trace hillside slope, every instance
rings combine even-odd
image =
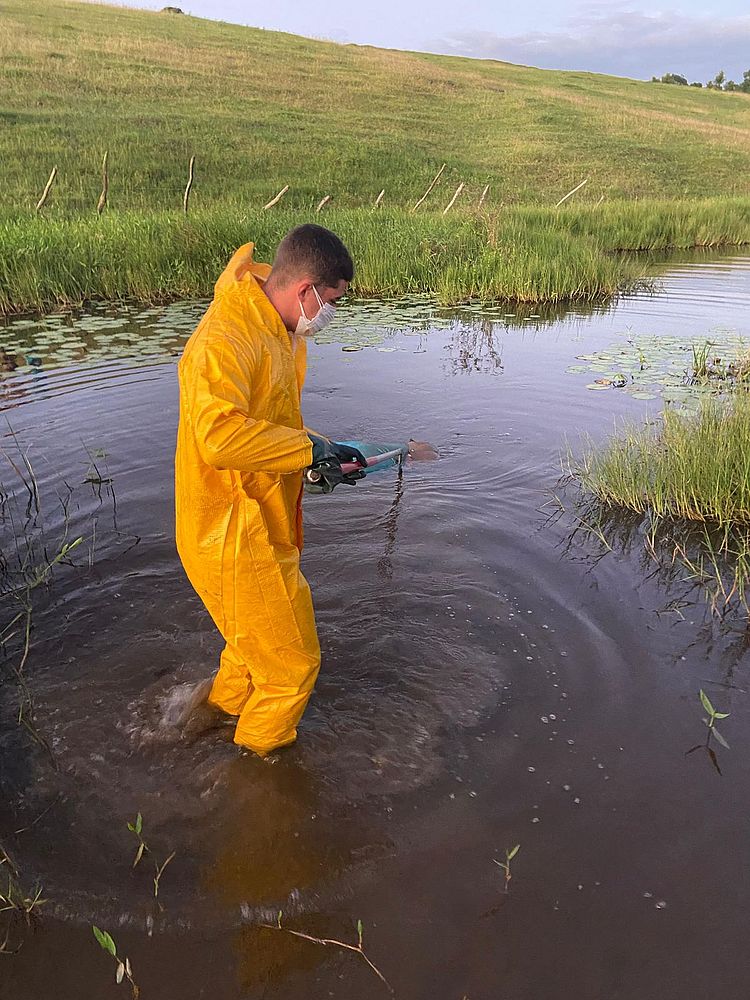
[[[369,204],[384,187],[386,204],[406,205],[418,197],[441,162],[448,165],[432,201],[436,208],[445,204],[460,180],[468,183],[464,203],[475,202],[484,184],[492,184],[489,202],[551,204],[586,175],[592,179],[579,198],[690,197],[744,194],[750,159],[750,97],[659,85],[582,73],[543,71],[501,63],[346,46],[182,16],[59,0],[2,0],[0,12],[0,214],[26,215],[37,199],[53,163],[60,169],[48,210],[53,214],[90,209],[97,203],[101,154],[110,150],[112,208],[177,207],[191,154],[198,158],[193,204],[262,204],[284,184],[291,184],[288,205],[306,207],[327,193],[341,206]]]

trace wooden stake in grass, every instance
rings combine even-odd
[[[385,189],[382,189],[375,201],[374,207],[378,208],[381,204],[385,193]]]
[[[381,972],[367,956],[364,951],[363,944],[363,924],[361,920],[357,920],[357,930],[358,940],[356,945],[351,944],[334,939],[320,938],[282,926],[282,911],[279,911],[276,924],[260,924],[259,926],[268,929],[282,931],[297,938],[325,946],[331,945],[360,955],[365,962],[387,988],[390,994],[394,995],[394,990]]]
[[[185,190],[183,200],[183,210],[186,215],[188,213],[189,205],[189,199],[194,180],[194,173],[195,157],[194,155],[190,157],[189,166],[189,172],[188,181]]]
[[[478,204],[478,208],[482,207],[484,203],[490,187],[488,183],[484,188],[479,200]]]
[[[412,211],[416,211],[429,195],[437,183],[445,169],[446,165],[444,162],[441,167],[423,195],[413,207]]]
[[[325,195],[318,204],[316,210],[317,213],[320,213],[322,210],[331,199],[333,197],[330,195]]]
[[[108,196],[108,151],[105,151],[102,166],[102,190],[97,205],[97,214],[101,215],[107,204]]]
[[[51,172],[40,199],[39,200],[36,205],[36,212],[39,213],[45,204],[53,184],[57,175],[57,166],[54,166]]]
[[[444,209],[442,214],[445,215],[452,207],[463,189],[465,185],[464,182],[461,182],[455,192],[453,196],[449,202]]]
[[[289,189],[289,185],[287,184],[282,188],[274,198],[270,200],[267,204],[263,206],[264,210],[270,209],[276,205],[282,198],[286,194]]]
[[[556,208],[563,204],[570,197],[579,190],[588,182],[588,178],[586,178],[570,191],[562,198],[558,202],[555,206]]]

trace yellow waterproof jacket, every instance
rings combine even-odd
[[[253,243],[239,248],[216,284],[214,300],[188,342],[178,368],[180,388],[180,417],[176,456],[176,540],[183,567],[229,644],[253,633],[276,648],[302,641],[310,627],[295,611],[297,591],[306,584],[299,574],[299,554],[303,544],[301,512],[302,470],[312,463],[312,447],[301,418],[300,399],[306,368],[306,344],[301,338],[292,338],[262,289],[271,267],[253,262]]]

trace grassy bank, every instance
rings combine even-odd
[[[386,206],[413,205],[443,162],[447,168],[424,208],[443,209],[459,182],[467,184],[457,205],[476,205],[484,185],[491,184],[487,203],[552,205],[586,176],[590,181],[575,197],[577,203],[594,205],[600,198],[692,198],[744,194],[750,158],[750,96],[667,86],[588,73],[548,71],[497,62],[336,44],[194,18],[65,0],[2,0],[0,40],[0,216],[32,212],[53,164],[59,171],[46,211],[53,217],[95,209],[100,189],[100,166],[105,148],[110,153],[110,205],[117,211],[179,209],[190,155],[198,157],[193,203],[197,209],[214,205],[261,206],[286,183],[291,187],[285,200],[297,210],[309,210],[327,193],[343,208],[371,205],[382,188]]]
[[[647,261],[614,252],[623,248],[653,249],[750,242],[750,199],[716,199],[697,203],[610,203],[595,209],[571,206],[554,211],[520,207],[489,214],[463,213],[447,216],[391,210],[334,209],[323,218],[350,246],[357,264],[356,291],[363,295],[390,295],[427,291],[446,303],[470,299],[520,301],[530,303],[597,300],[637,284],[646,277]],[[324,217],[287,208],[267,212],[224,209],[197,212],[186,218],[178,213],[113,213],[62,220],[34,217],[0,223],[0,313],[44,310],[94,299],[137,299],[154,302],[208,294],[234,248],[250,239],[258,245],[257,259],[269,260],[279,239],[294,223]]]
[[[584,487],[604,504],[655,516],[713,523],[720,527],[737,524],[750,525],[750,397],[743,391],[729,401],[708,400],[696,416],[684,414],[677,410],[666,409],[659,425],[630,428],[602,449],[589,451],[578,470]]]
[[[633,534],[645,539],[647,551],[664,566],[682,566],[683,579],[702,586],[715,610],[722,611],[735,603],[749,613],[750,563],[750,398],[745,382],[728,398],[706,400],[696,416],[667,408],[659,424],[628,428],[602,448],[589,448],[574,471],[583,492],[585,513],[582,521],[605,542],[629,546]],[[640,515],[634,522],[627,515]]]

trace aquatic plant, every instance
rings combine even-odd
[[[176,855],[176,851],[172,851],[161,865],[155,862],[155,874],[153,879],[154,893],[154,898],[158,900],[160,881],[164,871]]]
[[[594,374],[599,376],[585,387],[591,389],[619,388],[634,398],[648,400],[661,396],[667,402],[685,409],[698,409],[701,398],[710,395],[720,395],[736,389],[747,388],[750,377],[750,353],[746,339],[732,331],[724,331],[708,339],[669,335],[630,335],[602,350],[577,356],[576,363],[567,368],[569,374]]]
[[[1,664],[12,675],[18,694],[17,722],[25,728],[33,740],[53,756],[50,745],[35,724],[33,698],[26,679],[25,670],[30,652],[35,592],[48,582],[55,568],[68,561],[70,555],[83,541],[82,536],[68,542],[69,526],[66,503],[62,500],[64,520],[61,538],[56,542],[46,537],[41,516],[41,503],[37,480],[28,454],[9,425],[9,436],[15,447],[15,453],[2,452],[18,480],[14,488],[7,490],[0,486],[0,524],[8,528],[12,536],[7,546],[0,550],[0,597],[6,599],[15,612],[0,628],[0,648],[4,654]]]
[[[148,851],[147,845],[142,836],[142,815],[139,810],[133,823],[127,822],[127,829],[134,834],[138,840],[138,845],[132,867],[135,868],[142,859],[144,852]]]
[[[109,932],[100,930],[97,926],[93,925],[92,929],[95,939],[103,950],[110,954],[117,964],[115,975],[116,982],[119,986],[126,978],[131,987],[132,995],[135,1000],[140,996],[140,990],[133,977],[131,963],[126,956],[123,960],[118,954],[115,942]]]
[[[705,399],[696,415],[666,408],[660,421],[642,426],[627,426],[602,448],[589,446],[575,466],[575,473],[585,488],[605,504],[652,515],[713,523],[721,527],[750,524],[750,396],[738,394],[727,400]]]
[[[360,956],[367,965],[388,989],[389,993],[394,994],[393,989],[383,974],[367,955],[364,950],[363,935],[364,928],[361,918],[357,922],[357,943],[353,944],[330,938],[321,938],[283,926],[282,921],[283,911],[279,910],[277,916],[277,920],[275,924],[262,923],[257,926],[271,930],[278,930],[300,939],[324,946],[334,946],[346,951],[353,952]]]
[[[729,744],[719,732],[715,725],[716,720],[722,720],[728,718],[731,713],[727,712],[719,712],[715,710],[710,700],[702,688],[699,690],[699,697],[702,705],[709,717],[703,720],[709,731],[709,738],[713,737],[726,749],[730,749]]]
[[[0,917],[4,914],[10,917],[5,927],[5,933],[0,942],[0,954],[16,953],[20,948],[20,944],[14,947],[11,943],[11,934],[15,917],[22,917],[26,926],[30,926],[33,918],[37,916],[37,910],[48,901],[42,897],[43,890],[38,884],[31,893],[24,890],[21,884],[20,874],[4,847],[0,843],[0,865],[5,877],[5,886],[0,892]]]
[[[143,837],[143,820],[141,812],[139,811],[134,821],[126,823],[128,830],[134,834],[138,840],[138,844],[132,867],[135,868],[142,859],[144,853],[150,853],[150,849]],[[166,868],[176,856],[176,852],[172,851],[161,864],[154,860],[155,872],[153,879],[153,890],[154,898],[158,900],[160,881]]]
[[[708,714],[708,717],[702,720],[707,727],[707,733],[705,741],[692,747],[686,752],[686,756],[700,750],[705,751],[717,773],[722,774],[716,753],[711,743],[713,737],[725,749],[730,749],[729,744],[719,732],[715,725],[716,720],[728,718],[730,714],[716,711],[706,693],[701,688],[699,695],[701,705]]]
[[[714,610],[721,612],[736,603],[747,613],[750,585],[750,396],[743,392],[726,399],[705,398],[696,414],[667,408],[659,421],[642,426],[627,426],[601,448],[589,443],[578,460],[568,455],[568,471],[580,488],[579,511],[587,524],[595,524],[608,544],[620,525],[619,511],[646,518],[646,531],[641,535],[649,552],[658,562],[663,556],[682,565],[684,575],[702,585]]]
[[[518,853],[520,849],[520,844],[516,844],[514,847],[505,851],[505,861],[503,862],[493,858],[494,863],[504,871],[504,891],[507,893],[509,889],[509,884],[512,878],[511,865],[512,860]]]

